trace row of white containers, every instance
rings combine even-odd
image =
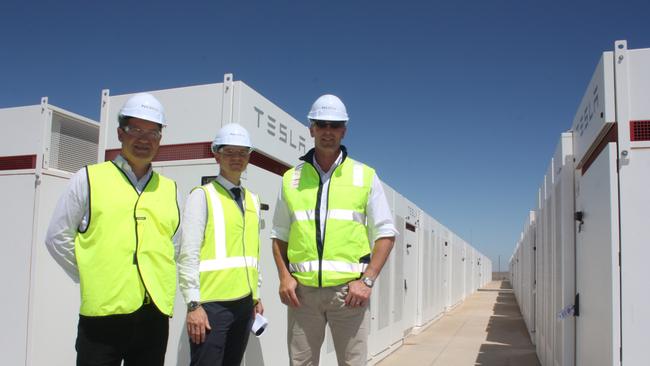
[[[112,158],[119,150],[116,116],[120,107],[131,94],[111,96],[106,89],[102,92],[100,124],[51,105],[45,97],[39,105],[0,110],[0,122],[4,131],[0,136],[0,183],[1,189],[0,226],[6,237],[2,244],[3,264],[0,268],[0,277],[6,279],[5,294],[0,305],[3,326],[0,330],[0,353],[5,365],[69,365],[75,362],[74,348],[79,300],[78,288],[53,261],[43,244],[45,232],[54,206],[72,174],[84,165]],[[166,107],[169,125],[165,130],[160,151],[153,164],[156,170],[177,181],[181,206],[189,191],[217,174],[218,168],[209,151],[210,140],[223,124],[236,120],[250,130],[256,149],[244,178],[244,185],[258,193],[263,204],[261,264],[264,280],[261,292],[270,326],[261,338],[252,337],[245,358],[245,365],[288,365],[286,346],[286,310],[277,297],[278,282],[269,237],[275,201],[281,184],[280,174],[312,145],[307,128],[241,81],[234,82],[231,74],[225,74],[224,83],[151,91]],[[372,297],[369,359],[373,364],[399,346],[406,335],[431,322],[490,280],[491,261],[389,186],[384,185],[400,233],[393,252],[382,273]],[[185,307],[180,295],[176,295],[176,312],[172,320],[166,359],[166,365],[186,365],[189,359],[188,340],[184,329]],[[329,335],[321,356],[324,365],[337,364]],[[351,128],[363,128],[361,123]]]
[[[538,207],[529,213],[509,265],[514,291],[542,366],[647,365],[648,330],[650,326],[650,294],[647,290],[650,270],[647,260],[650,256],[650,213],[650,49],[627,49],[626,41],[616,41],[614,52],[604,52],[578,109],[571,130],[562,134],[558,146],[539,190]]]

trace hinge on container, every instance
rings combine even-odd
[[[579,317],[580,315],[580,308],[579,293],[576,293],[575,297],[574,306],[574,315],[575,317]]]

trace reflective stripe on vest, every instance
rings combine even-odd
[[[199,187],[205,191],[208,211],[208,220],[201,249],[201,258],[199,266],[200,276],[200,298],[201,302],[234,300],[252,293],[254,299],[258,298],[257,292],[259,247],[259,198],[246,189],[243,201],[244,215],[226,189],[216,182]]]
[[[323,271],[346,272],[359,273],[363,273],[366,269],[368,265],[367,263],[349,263],[343,262],[322,260],[320,267]],[[309,272],[318,271],[319,267],[319,261],[311,261],[299,263],[291,263],[289,266],[291,272]]]
[[[175,251],[172,238],[178,228],[179,218],[175,182],[153,172],[143,191],[139,194],[121,170],[110,161],[86,167],[90,199],[88,228],[85,232],[79,232],[75,238],[75,254],[80,274],[81,305],[79,314],[87,316],[101,316],[132,313],[142,305],[146,291],[157,308],[168,316],[172,316],[176,287]]]
[[[350,210],[336,209],[332,209],[327,211],[326,215],[327,219],[345,220],[350,221],[354,221],[363,225],[367,224],[366,223],[366,215],[363,213],[357,212]],[[315,210],[306,210],[302,211],[298,211],[292,212],[290,217],[291,221],[304,221],[315,220]]]
[[[363,170],[363,165],[357,162],[354,162],[353,171],[353,183],[354,185],[359,187],[363,187],[364,183]]]
[[[290,269],[300,283],[309,286],[335,286],[358,278],[365,269],[370,253],[370,246],[366,224],[366,208],[374,175],[374,170],[347,157],[332,173],[329,184],[329,192],[324,194],[328,199],[325,223],[324,241],[322,251],[318,250],[318,235],[320,224],[316,219],[321,197],[318,193],[321,188],[320,176],[313,165],[304,163],[285,173],[283,180],[283,194],[289,210],[291,221],[287,252]]]

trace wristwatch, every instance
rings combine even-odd
[[[201,303],[197,301],[190,301],[187,305],[187,311],[188,313],[193,311],[200,307],[201,305]]]
[[[374,284],[375,280],[369,277],[363,277],[361,280],[367,287],[372,288]]]

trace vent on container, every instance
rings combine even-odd
[[[97,157],[99,134],[99,127],[73,119],[62,114],[54,112],[52,118],[52,125],[50,151],[49,167],[52,168],[70,172],[75,172],[86,165],[97,163]]]
[[[645,121],[630,121],[630,137],[631,141],[650,141],[650,119]]]

